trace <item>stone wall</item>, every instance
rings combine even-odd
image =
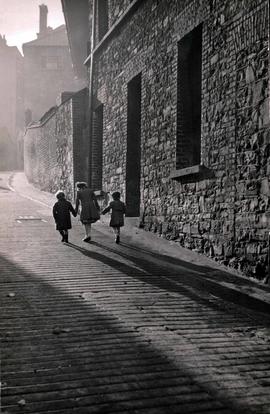
[[[235,174],[235,189],[236,193],[235,204],[235,233],[236,239],[235,254],[242,259],[244,267],[248,259],[253,265],[253,272],[259,275],[264,267],[267,257],[268,231],[270,230],[269,179],[270,166],[269,159],[270,152],[269,117],[269,40],[266,35],[268,28],[268,11],[266,5],[257,8],[257,14],[251,13],[241,22],[240,29],[244,36],[235,35],[236,61],[236,120],[235,133],[237,138],[235,160],[236,169]]]
[[[150,0],[143,3],[131,19],[97,54],[94,79],[97,98],[103,105],[103,190],[111,192],[119,189],[125,199],[126,184],[127,84],[137,73],[142,73],[141,166],[141,219],[145,228],[155,232],[184,246],[210,255],[223,262],[236,266],[257,277],[263,277],[267,258],[267,238],[269,227],[269,185],[268,52],[268,2],[264,0],[236,1],[230,0],[202,1]],[[171,174],[176,167],[177,81],[177,43],[200,23],[203,23],[201,161],[207,174],[203,173],[172,179]]]
[[[59,106],[52,109],[42,117],[38,123],[30,125],[27,129],[24,139],[24,163],[25,173],[29,181],[42,190],[54,193],[59,189],[63,189],[66,193],[68,198],[72,200],[74,195],[74,185],[75,181],[85,179],[87,170],[86,157],[86,153],[87,147],[86,138],[83,132],[85,123],[85,109],[86,91],[82,90],[71,98]],[[75,167],[74,160],[77,162]]]

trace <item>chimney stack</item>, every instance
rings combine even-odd
[[[45,34],[47,31],[47,19],[48,9],[46,5],[44,4],[40,4],[42,5],[39,5],[40,12],[39,27],[39,35]]]

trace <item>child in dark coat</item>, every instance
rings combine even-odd
[[[66,200],[64,192],[60,191],[56,192],[56,196],[58,200],[53,207],[53,216],[55,220],[56,224],[56,228],[60,233],[62,237],[62,242],[64,242],[68,243],[68,230],[72,228],[71,223],[70,211],[72,213],[75,218],[77,214],[75,210],[70,202]]]
[[[110,225],[113,229],[115,236],[115,241],[118,245],[120,242],[120,227],[124,226],[124,215],[126,212],[126,208],[125,204],[121,201],[120,200],[120,194],[119,192],[115,192],[112,194],[113,200],[102,212],[103,215],[110,211],[111,210],[112,211],[111,216]]]

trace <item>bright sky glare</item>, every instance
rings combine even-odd
[[[39,30],[39,5],[43,3],[47,5],[48,9],[48,26],[54,28],[59,26],[64,23],[64,18],[62,10],[61,1],[59,0],[0,0],[0,34],[5,35],[9,46],[17,46],[21,51],[21,45],[26,42],[36,39],[36,35]]]

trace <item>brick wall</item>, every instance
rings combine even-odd
[[[41,121],[27,128],[24,140],[24,158],[25,172],[28,180],[42,190],[51,192],[55,192],[59,189],[63,189],[66,193],[68,198],[72,200],[74,193],[74,185],[75,181],[85,179],[87,172],[87,142],[84,134],[86,90],[82,90],[64,103],[50,111],[42,117]]]
[[[87,126],[87,113],[86,109],[88,105],[88,89],[86,88],[73,95],[72,101],[72,113],[73,135],[73,149],[74,171],[74,182],[79,181],[84,181],[89,182],[89,132]]]
[[[261,267],[265,269],[269,223],[269,174],[268,63],[267,47],[268,37],[268,2],[264,0],[238,1],[229,0],[203,1],[150,0],[143,3],[132,18],[109,42],[96,58],[94,81],[95,92],[103,107],[103,190],[108,191],[120,190],[125,199],[126,183],[127,119],[127,84],[138,73],[142,72],[141,167],[141,218],[146,228],[189,248],[214,256],[225,263],[244,268],[246,272],[262,277]],[[202,91],[201,162],[208,172],[172,180],[171,173],[176,167],[177,83],[177,63],[178,42],[202,22]]]
[[[96,108],[93,114],[92,136],[91,151],[91,185],[93,189],[98,190],[102,190],[102,157],[103,135],[103,106],[101,105],[97,108]]]

